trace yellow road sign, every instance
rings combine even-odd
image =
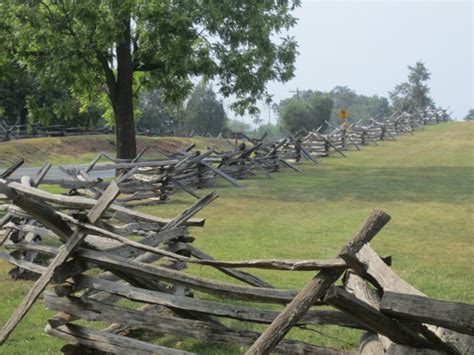
[[[342,109],[338,112],[338,117],[343,120],[344,120],[350,117],[349,111],[344,108]]]

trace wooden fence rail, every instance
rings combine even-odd
[[[267,354],[271,352],[290,354],[353,354],[350,350],[332,348],[284,338],[294,326],[306,331],[311,326],[340,326],[364,331],[360,347],[362,353],[379,354],[391,353],[462,354],[474,350],[473,305],[430,299],[398,276],[390,267],[392,257],[381,257],[368,244],[379,233],[391,218],[384,212],[376,209],[361,225],[335,257],[325,260],[264,259],[254,260],[220,260],[195,247],[188,226],[203,227],[205,220],[195,216],[219,196],[214,192],[200,198],[191,187],[204,187],[217,177],[233,185],[240,185],[239,179],[250,177],[259,171],[266,175],[284,168],[299,171],[294,163],[306,159],[317,163],[319,157],[335,153],[344,158],[347,149],[358,149],[415,129],[415,125],[405,117],[399,117],[393,122],[373,121],[370,126],[337,127],[331,132],[323,134],[318,131],[302,132],[270,144],[257,139],[250,145],[242,144],[224,153],[210,149],[200,153],[192,147],[177,152],[164,152],[165,160],[143,161],[144,150],[132,160],[118,160],[101,153],[84,169],[63,169],[71,179],[55,181],[70,192],[67,196],[40,190],[50,165],[45,165],[34,178],[24,177],[14,182],[10,177],[22,164],[21,159],[0,176],[0,211],[4,212],[0,220],[0,244],[9,252],[0,252],[0,258],[14,266],[10,273],[13,277],[29,276],[37,280],[22,303],[0,331],[0,344],[4,343],[44,290],[44,305],[58,314],[47,320],[46,333],[69,343],[62,348],[63,353],[85,353],[91,350],[111,353],[170,354],[188,354],[181,350],[149,342],[130,330],[146,330],[158,338],[165,335],[216,343],[237,344],[247,349],[247,354]],[[170,188],[181,188],[198,198],[194,204],[173,218],[161,218],[127,208],[131,202],[155,198],[167,200]],[[256,269],[319,272],[301,289],[278,288],[243,269]],[[191,264],[212,268],[229,275],[233,281],[220,281],[187,273],[186,268]],[[90,178],[90,172],[106,168],[98,163],[101,159],[110,160],[106,167],[114,169],[117,176],[111,182]],[[222,323],[226,319],[267,326],[263,333]],[[101,323],[102,330],[77,323],[81,320]],[[264,304],[273,304],[276,308],[269,310]]]

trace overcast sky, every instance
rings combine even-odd
[[[276,102],[293,94],[288,91],[298,89],[303,90],[309,89],[327,91],[338,85],[346,85],[360,94],[388,96],[388,92],[397,84],[407,79],[407,65],[413,65],[419,60],[424,62],[432,75],[428,84],[431,88],[431,95],[437,104],[446,107],[450,106],[454,112],[453,117],[460,119],[464,117],[469,109],[474,107],[473,84],[474,80],[473,61],[474,55],[473,34],[474,30],[473,23],[474,6],[472,1],[394,1],[390,0],[354,1],[337,1],[303,0],[302,6],[295,11],[295,16],[299,19],[298,24],[289,32],[297,39],[300,53],[296,62],[295,78],[286,84],[270,83],[268,87]],[[268,110],[263,107],[261,118],[267,120]]]

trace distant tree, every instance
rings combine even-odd
[[[283,137],[283,134],[278,124],[269,123],[266,123],[259,125],[254,134],[254,137],[259,138],[266,134],[266,140],[270,142],[274,142],[278,140]]]
[[[229,131],[234,132],[239,132],[243,133],[248,134],[252,132],[252,128],[251,125],[245,122],[235,119],[231,119],[227,121],[227,127]]]
[[[142,93],[139,100],[140,117],[137,124],[139,130],[152,132],[165,135],[174,134],[177,123],[177,118],[172,115],[176,113],[176,108],[173,113],[172,108],[164,102],[163,95],[158,88],[154,90]]]
[[[349,108],[353,106],[356,102],[358,96],[355,91],[346,86],[335,86],[329,93],[334,102],[334,108]]]
[[[376,95],[372,96],[359,95],[353,90],[345,86],[337,86],[328,93],[334,101],[334,109],[331,116],[332,122],[340,122],[337,115],[340,109],[344,108],[348,110],[350,114],[350,120],[354,121],[358,120],[367,121],[371,118],[382,117],[388,116],[390,112],[390,108],[388,99],[384,97],[380,97]]]
[[[115,122],[118,158],[131,158],[136,155],[135,118],[136,96],[140,90],[159,87],[168,99],[178,102],[189,94],[193,78],[203,77],[217,81],[222,96],[236,95],[237,99],[233,106],[239,112],[256,110],[255,103],[265,95],[267,81],[287,81],[293,76],[297,44],[291,36],[279,39],[276,35],[294,26],[296,21],[291,12],[300,4],[300,0],[266,1],[194,1],[92,0],[70,1],[37,0],[33,1],[1,0],[0,5],[0,53],[7,53],[28,64],[29,69],[35,72],[45,80],[69,89],[73,95],[95,97],[99,91],[106,92]]]
[[[423,62],[417,62],[414,67],[408,65],[409,72],[408,77],[408,81],[397,85],[389,94],[394,109],[398,111],[405,111],[409,112],[416,111],[424,111],[429,107],[434,105],[434,101],[429,95],[430,88],[424,83],[430,79],[431,73],[429,73]]]
[[[391,111],[390,106],[389,100],[385,97],[381,97],[377,95],[372,95],[374,96],[367,97],[367,109],[369,117],[374,118],[383,118],[389,115]]]
[[[222,132],[227,118],[222,101],[217,99],[217,95],[213,90],[211,86],[201,82],[193,91],[186,105],[183,128],[188,133],[193,131],[201,133],[209,133],[214,136],[215,136]]]
[[[302,128],[309,130],[316,129],[321,126],[325,127],[326,125],[325,121],[329,121],[333,107],[333,101],[328,95],[321,92],[314,92],[309,90],[299,93],[291,98],[289,99],[282,100],[278,106],[278,111],[280,122],[283,127],[293,132],[295,132]]]
[[[263,121],[263,119],[261,118],[259,113],[255,113],[257,114],[252,115],[252,121],[254,124],[254,131],[256,132],[258,128],[261,124]]]
[[[470,109],[466,116],[464,118],[465,121],[474,121],[474,109]]]

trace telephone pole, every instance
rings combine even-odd
[[[288,91],[291,93],[296,93],[296,97],[299,98],[300,91],[298,87],[297,87],[296,91],[292,90]]]

